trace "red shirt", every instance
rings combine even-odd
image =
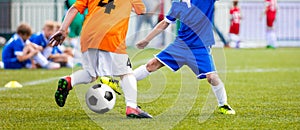
[[[239,7],[232,7],[230,10],[231,19],[231,23],[229,32],[235,34],[239,34],[239,29],[241,17],[240,11]]]
[[[265,0],[266,4],[266,13],[265,11],[266,15],[266,18],[267,26],[272,27],[275,20],[277,7],[277,1],[275,0]]]

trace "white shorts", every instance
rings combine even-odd
[[[88,49],[87,51],[83,53],[82,57],[82,61],[83,69],[88,71],[89,73],[92,77],[105,76],[119,76],[130,73],[133,73],[131,66],[131,64],[129,58],[127,54],[121,54],[111,53],[109,52],[96,49]]]
[[[131,62],[128,55],[127,54],[123,54],[111,53],[113,63],[113,67],[112,72],[113,72],[113,76],[121,76],[126,74],[130,74],[133,73]]]

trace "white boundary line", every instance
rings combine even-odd
[[[257,73],[272,72],[295,72],[300,71],[300,68],[296,68],[297,67],[293,68],[256,68],[242,69],[228,70],[225,72],[230,73]]]
[[[272,72],[295,72],[300,71],[300,68],[265,68],[267,69],[261,68],[251,68],[247,69],[241,69],[231,70],[227,70],[224,72],[229,73],[255,73]],[[49,82],[59,79],[59,77],[53,77],[51,78],[39,80],[36,80],[23,83],[24,84],[20,83],[25,87],[26,86],[36,85]],[[5,91],[9,89],[10,88],[0,87],[0,92],[3,91]],[[218,73],[223,73],[224,71],[218,71]]]

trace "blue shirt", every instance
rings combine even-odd
[[[18,34],[14,34],[12,37],[5,45],[2,52],[2,59],[4,64],[4,68],[7,69],[18,69],[22,68],[26,66],[26,64],[30,64],[30,60],[27,60],[22,62],[18,61],[17,56],[18,54],[19,56],[23,55],[23,51],[25,44],[25,43],[22,39]]]
[[[29,40],[31,41],[31,42],[43,47],[45,49],[47,46],[49,41],[45,36],[43,32],[39,32],[37,33],[32,35]],[[62,53],[60,49],[56,46],[54,46],[53,48],[52,46],[51,52],[47,52],[43,51],[43,55],[53,54],[57,54],[57,53],[61,54]]]
[[[30,38],[29,40],[34,43],[38,45],[43,47],[44,48],[47,46],[49,41],[45,36],[43,32],[38,32],[40,33],[33,34]]]
[[[172,6],[167,16],[166,17],[166,21],[170,23],[175,23],[177,19],[178,20],[180,21],[180,27],[178,31],[178,35],[175,40],[174,44],[177,44],[181,46],[188,46],[189,48],[193,48],[206,47],[216,44],[215,43],[212,27],[212,22],[214,7],[215,0],[191,0],[191,4],[190,8],[186,2],[180,2],[179,0],[175,0],[172,2]]]

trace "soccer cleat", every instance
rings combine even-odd
[[[223,114],[235,114],[235,112],[228,104],[224,104],[226,105],[220,106],[218,108],[220,113]]]
[[[68,76],[68,77],[61,78],[58,82],[58,87],[56,92],[55,93],[55,100],[58,106],[63,107],[64,105],[70,90],[72,89],[71,82],[71,77]]]
[[[105,84],[109,86],[119,95],[121,95],[121,91],[119,81],[114,79],[110,77],[107,77],[103,76],[105,77],[100,77],[100,83]]]
[[[231,48],[229,44],[230,43],[226,43],[225,45],[224,43],[224,48]]]
[[[127,118],[152,118],[152,116],[146,112],[143,111],[139,108],[141,107],[134,108],[127,106],[126,109],[126,114]]]
[[[275,47],[271,45],[267,45],[266,48],[269,49],[275,49]]]

